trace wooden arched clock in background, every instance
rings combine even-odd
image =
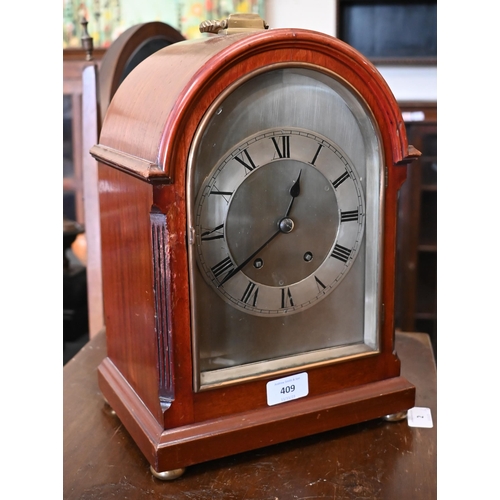
[[[83,111],[82,138],[82,148],[85,153],[82,160],[82,178],[85,225],[84,241],[88,297],[89,334],[91,338],[104,328],[101,258],[101,237],[99,214],[99,197],[97,185],[97,166],[95,160],[88,155],[88,151],[98,140],[102,120],[114,94],[127,75],[143,60],[158,50],[184,39],[183,35],[169,25],[161,22],[151,22],[134,25],[122,33],[111,45],[105,53],[99,68],[93,61],[93,41],[87,30],[88,21],[82,20],[84,35],[81,40],[89,62],[82,72],[82,107]]]
[[[392,93],[374,66],[350,46],[326,34],[300,29],[266,30],[261,18],[235,16],[206,28],[224,33],[202,40],[177,43],[150,56],[128,76],[116,93],[104,121],[99,143],[90,151],[99,163],[104,298],[108,355],[99,368],[100,389],[160,478],[176,477],[188,465],[351,424],[404,412],[414,405],[415,387],[400,375],[400,364],[394,349],[394,273],[397,193],[406,176],[405,164],[420,154],[407,144],[403,119]],[[244,23],[260,25],[246,31]]]

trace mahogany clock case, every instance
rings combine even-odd
[[[99,144],[90,151],[98,161],[101,219],[104,304],[108,355],[99,368],[99,382],[102,393],[156,471],[164,471],[407,410],[414,405],[415,387],[400,375],[400,362],[394,350],[394,285],[397,193],[406,176],[406,165],[417,154],[408,144],[400,110],[388,86],[374,66],[350,46],[330,36],[308,30],[280,29],[244,34],[236,34],[176,43],[151,55],[131,72],[116,92],[103,123]],[[224,91],[252,74],[279,67],[305,67],[329,75],[350,87],[371,116],[380,144],[384,167],[381,177],[384,204],[381,208],[380,283],[376,331],[376,349],[364,356],[351,356],[307,367],[310,388],[307,397],[271,407],[266,400],[266,383],[283,375],[304,370],[300,366],[202,390],[195,387],[196,351],[193,344],[189,262],[190,235],[187,226],[187,167],[194,137],[208,110]]]

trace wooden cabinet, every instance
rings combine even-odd
[[[435,354],[437,354],[437,109],[436,105],[420,105],[416,103],[400,105],[406,124],[408,143],[416,147],[423,155],[409,166],[407,179],[400,191],[399,197],[397,263],[398,267],[396,289],[396,326],[405,331],[416,331],[429,333]]]

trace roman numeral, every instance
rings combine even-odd
[[[234,266],[229,256],[211,268],[211,270],[215,277],[217,278],[223,274],[229,272],[231,272],[234,268]]]
[[[241,299],[241,301],[247,304],[250,300],[252,306],[256,306],[257,297],[259,289],[254,283],[250,282],[249,283]]]
[[[223,231],[223,228],[224,224],[222,224],[209,231],[206,231],[201,234],[201,240],[204,241],[208,241],[212,240],[221,239],[224,237],[224,232],[213,235],[213,233],[222,229]]]
[[[357,221],[359,217],[359,215],[358,210],[351,210],[353,211],[349,211],[341,212],[341,216],[340,221],[342,222]]]
[[[275,137],[271,138],[278,154],[279,158],[290,158],[290,136],[281,136],[281,144],[277,141]]]
[[[285,308],[288,307],[288,304],[293,307],[294,305],[293,299],[289,288],[282,288],[281,291],[281,308]]]
[[[312,165],[315,165],[315,161],[316,161],[323,146],[322,144],[319,144],[319,146],[316,152],[312,161],[311,162]]]
[[[222,196],[227,203],[229,203],[229,201],[233,193],[234,192],[224,191],[219,191],[218,189],[214,187],[210,192],[209,194],[212,195],[217,195]]]
[[[243,159],[237,156],[233,158],[240,163],[242,165],[248,170],[251,172],[252,171],[257,167],[254,163],[247,150],[245,149],[241,154],[242,157],[246,157],[246,162],[244,158]]]
[[[338,187],[338,186],[342,184],[349,176],[348,172],[346,171],[338,178],[334,181],[332,181],[333,186],[336,190]]]
[[[332,253],[331,256],[345,263],[348,259],[350,256],[352,250],[337,244],[334,248]]]
[[[318,277],[314,276],[316,283],[318,287],[318,291],[322,292],[325,288],[326,290],[326,285],[324,285]]]

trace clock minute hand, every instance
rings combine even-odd
[[[282,231],[279,228],[270,238],[255,251],[243,262],[230,272],[225,277],[219,284],[218,287],[222,286],[223,284],[236,274],[254,257]]]

